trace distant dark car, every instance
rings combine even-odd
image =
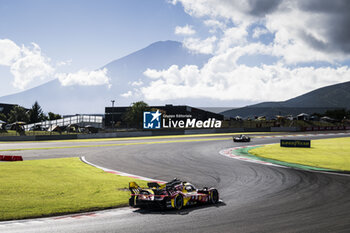
[[[233,141],[236,142],[250,142],[251,140],[251,138],[245,135],[240,135],[237,137],[233,137]]]

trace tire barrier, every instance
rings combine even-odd
[[[0,155],[0,161],[23,161],[23,160],[22,156],[18,156],[6,155]]]

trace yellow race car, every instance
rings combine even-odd
[[[186,206],[207,203],[215,204],[219,202],[219,194],[216,188],[210,188],[196,189],[191,183],[178,180],[177,178],[172,181],[164,184],[159,184],[154,182],[148,183],[148,188],[141,188],[134,182],[129,182],[129,188],[131,192],[131,196],[129,200],[129,205],[132,207],[146,208],[149,207],[159,207],[163,209],[169,208],[173,208],[179,210]]]

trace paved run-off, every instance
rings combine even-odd
[[[255,148],[249,150],[249,154],[265,159],[270,160],[274,160],[278,162],[287,163],[309,167],[319,168],[324,169],[344,171],[350,171],[350,137],[346,137],[344,138],[323,139],[319,140],[312,140],[311,144],[311,148],[298,148],[282,147],[278,144],[266,145],[261,147]]]

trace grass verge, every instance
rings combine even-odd
[[[79,158],[64,158],[60,159],[34,160],[19,162],[0,162],[0,220],[9,220],[48,216],[89,211],[114,207],[127,206],[130,193],[127,189],[128,183],[135,179],[110,174],[81,162]],[[141,185],[145,185],[146,181],[137,181]]]
[[[297,164],[320,168],[335,170],[346,171],[350,171],[350,137],[344,138],[325,139],[317,140],[312,140],[311,144],[311,148],[296,148],[282,147],[278,144],[268,145],[250,150],[249,149],[249,153],[255,156],[270,159],[281,161],[289,163]]]

